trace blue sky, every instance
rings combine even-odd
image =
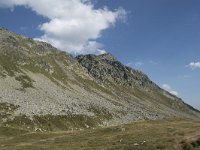
[[[74,2],[68,2],[71,10],[65,9],[64,15],[56,16],[52,13],[48,12],[52,5],[44,8],[40,1],[29,2],[29,0],[24,0],[20,3],[9,0],[2,0],[0,3],[0,25],[20,34],[50,42],[59,48],[75,54],[84,53],[96,53],[104,51],[110,52],[125,64],[131,66],[144,72],[155,82],[162,87],[176,94],[188,103],[195,107],[200,109],[200,41],[200,0],[99,0],[89,1],[82,3],[78,0],[74,0]],[[72,29],[64,23],[69,23],[73,22],[73,27]],[[53,30],[57,27],[64,30],[63,34],[60,30]],[[57,0],[56,3],[63,2],[63,0]],[[77,18],[74,23],[71,19]],[[41,11],[44,9],[46,12]],[[61,39],[63,37],[64,41]]]

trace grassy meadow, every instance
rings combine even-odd
[[[32,132],[13,128],[5,127],[0,127],[0,150],[80,150],[78,149],[87,150],[152,150],[160,150],[164,149],[169,150],[196,150],[200,149],[200,121],[180,120],[158,120],[156,121],[142,121],[136,122],[129,124],[117,126],[101,128],[80,130],[63,131],[47,132]]]

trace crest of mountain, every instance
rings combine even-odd
[[[116,59],[115,57],[108,53],[97,56],[95,55],[81,55],[76,57],[76,58],[80,64],[88,70],[89,74],[97,80],[100,81],[104,82],[105,84],[108,82],[115,82],[116,84],[123,85],[128,85],[132,87],[137,86],[135,85],[141,86],[150,85],[155,86],[155,85],[146,75],[141,72],[137,70],[135,70],[130,67],[125,66]]]
[[[68,130],[72,128],[80,129],[81,128],[90,128],[100,126],[106,126],[126,123],[138,120],[172,118],[200,119],[199,112],[192,107],[186,104],[179,98],[162,89],[149,79],[148,76],[139,71],[124,65],[118,61],[115,57],[108,53],[100,55],[80,55],[75,58],[65,52],[59,51],[48,43],[36,41],[32,39],[14,33],[4,28],[0,28],[0,126],[7,126],[23,128],[27,130],[38,130],[42,131],[51,130]]]

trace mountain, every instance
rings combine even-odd
[[[74,128],[78,129],[85,128],[91,128],[99,126],[107,126],[127,123],[138,120],[151,120],[169,118],[200,119],[200,113],[192,107],[185,103],[179,98],[162,89],[148,78],[148,76],[139,71],[124,65],[118,61],[115,57],[108,53],[100,55],[82,55],[74,57],[65,52],[60,51],[49,44],[44,42],[40,42],[14,33],[4,28],[0,28],[0,126],[24,128],[23,129],[39,131],[56,130],[68,130]]]

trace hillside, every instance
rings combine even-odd
[[[60,51],[53,47],[49,44],[44,42],[34,41],[33,39],[18,35],[1,27],[0,32],[0,125],[6,127],[16,127],[31,130],[39,131],[56,130],[70,130],[74,128],[78,129],[83,128],[90,128],[100,126],[107,126],[127,123],[138,120],[152,120],[166,118],[173,118],[196,119],[200,118],[199,112],[190,106],[186,104],[179,98],[160,88],[154,83],[143,73],[132,68],[125,66],[110,54],[97,55],[82,55],[75,58],[65,52]]]

